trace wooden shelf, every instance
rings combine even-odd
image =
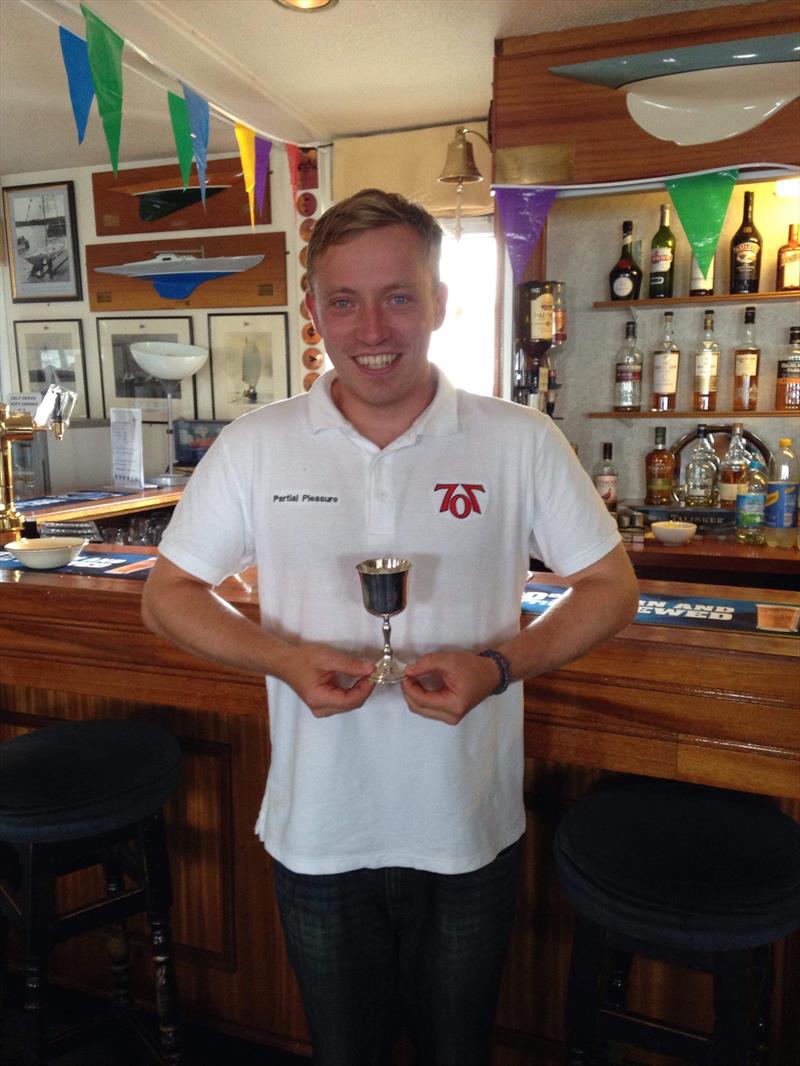
[[[738,421],[742,422],[757,418],[782,418],[787,420],[800,416],[800,411],[791,410],[785,411],[674,411],[661,412],[648,410],[649,411],[627,412],[612,411],[598,412],[588,412],[586,417],[593,419],[641,420],[646,419],[692,419],[705,422],[724,420],[733,422]]]
[[[643,298],[634,300],[596,301],[591,306],[596,310],[629,310],[633,308],[649,308],[687,306],[713,303],[722,304],[746,304],[762,302],[796,300],[800,300],[800,291],[790,292],[769,292],[750,294],[722,295],[662,298]]]

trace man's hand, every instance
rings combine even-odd
[[[406,676],[402,684],[402,690],[410,710],[424,717],[435,719],[450,725],[458,725],[471,709],[488,697],[498,685],[498,668],[492,660],[471,652],[445,652],[427,654],[406,668]]]
[[[367,680],[374,667],[373,662],[354,657],[327,645],[314,643],[304,643],[294,646],[284,662],[275,674],[292,687],[297,694],[307,705],[315,717],[322,718],[360,708],[374,689],[374,683]]]

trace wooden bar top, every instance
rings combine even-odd
[[[44,521],[62,521],[93,520],[131,514],[154,508],[172,506],[178,502],[183,490],[181,486],[168,488],[154,488],[119,496],[115,496],[92,500],[77,499],[72,501],[26,510],[25,500],[17,501],[16,507],[28,519],[33,519],[39,524]]]
[[[528,754],[579,765],[680,778],[800,799],[800,639],[796,636],[634,623],[578,660],[525,683],[526,750]],[[142,581],[29,571],[0,570],[0,673],[5,683],[51,687],[56,676],[60,690],[123,699],[135,691],[139,700],[188,708],[210,707],[234,715],[263,715],[265,704],[263,677],[238,672],[194,658],[146,630],[139,617]],[[640,581],[643,596],[680,595],[800,605],[800,593],[773,589],[754,589],[678,582]],[[254,571],[248,571],[220,586],[218,591],[255,620],[259,615]],[[534,581],[560,587],[564,583],[553,574],[533,574]],[[114,551],[111,546],[90,546],[89,550]]]
[[[646,534],[643,546],[626,545],[631,561],[638,567],[672,568],[682,570],[747,572],[754,574],[783,574],[800,576],[800,552],[794,547],[786,548],[741,544],[733,537],[709,536],[695,537],[686,545],[667,546],[658,541],[652,534]]]

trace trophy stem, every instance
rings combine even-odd
[[[391,645],[391,636],[390,615],[384,613],[382,625],[384,644],[382,656],[376,663],[374,671],[370,676],[370,680],[377,684],[394,684],[402,681],[405,675],[405,665],[395,658]]]
[[[382,628],[384,641],[383,658],[392,658],[390,615],[384,613]]]

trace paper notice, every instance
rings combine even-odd
[[[137,490],[141,491],[144,486],[143,460],[142,421],[142,410],[131,408],[110,408],[110,417],[112,460],[112,482],[114,488]]]

